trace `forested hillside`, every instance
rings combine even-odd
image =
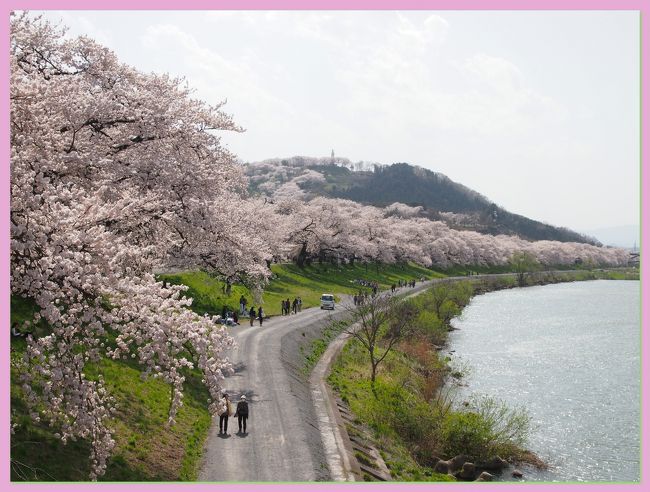
[[[274,188],[267,182],[261,187],[255,185],[262,184],[261,176],[265,176],[272,182],[282,184],[295,177],[305,177],[297,180],[301,189],[310,193],[335,198],[344,198],[365,204],[383,207],[396,202],[422,207],[421,216],[434,220],[442,220],[455,229],[470,230],[493,235],[515,235],[528,240],[547,240],[596,244],[596,240],[570,230],[539,222],[503,209],[479,193],[451,180],[445,175],[405,163],[385,165],[362,163],[353,163],[346,159],[295,157],[287,159],[274,159],[252,164],[247,167],[254,190],[266,192]],[[309,179],[308,169],[322,174],[326,180]]]

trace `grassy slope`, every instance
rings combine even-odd
[[[185,398],[174,426],[167,425],[167,414],[170,398],[169,386],[157,379],[142,380],[137,365],[126,361],[114,361],[106,358],[101,361],[100,366],[110,392],[118,401],[116,418],[112,424],[116,445],[103,481],[195,480],[203,442],[210,424],[210,417],[204,405],[209,395],[200,382],[200,374],[195,371],[186,373]],[[89,466],[89,447],[87,442],[80,440],[65,445],[53,436],[53,431],[44,423],[34,424],[27,414],[16,372],[12,367],[11,406],[15,414],[14,421],[20,424],[12,438],[11,457],[12,461],[11,480],[79,481],[88,480]],[[28,302],[12,299],[12,322],[30,319],[33,308]],[[11,345],[12,359],[19,358],[24,351],[25,341],[14,337]],[[87,373],[89,377],[98,372],[98,368],[88,367]]]
[[[103,481],[167,481],[192,480],[196,478],[202,447],[210,425],[210,417],[205,404],[208,396],[196,371],[187,375],[185,399],[174,426],[167,426],[166,415],[169,404],[169,387],[158,379],[141,380],[139,368],[133,363],[103,359],[101,368],[110,391],[118,400],[118,415],[113,425],[117,444]],[[34,424],[27,415],[16,373],[12,370],[11,406],[20,425],[12,439],[12,480],[78,481],[87,480],[89,470],[88,461],[88,444],[82,440],[64,445],[53,436],[54,431],[45,424]],[[264,294],[264,305],[268,315],[279,314],[281,298],[302,296],[304,307],[318,305],[321,292],[352,293],[358,288],[351,281],[357,278],[377,281],[385,288],[393,282],[434,275],[431,271],[410,265],[382,267],[369,266],[366,273],[364,266],[346,267],[309,267],[302,270],[292,265],[273,265],[274,277]],[[252,300],[251,292],[241,286],[233,286],[231,296],[226,298],[222,291],[223,284],[200,271],[162,276],[169,282],[181,282],[190,286],[189,295],[195,298],[193,308],[198,312],[220,313],[224,302],[233,307],[238,305],[239,296],[243,294]],[[33,305],[12,298],[12,322],[21,322],[33,316]],[[24,349],[24,340],[13,338],[12,343],[12,358],[18,358]],[[40,327],[38,332],[46,333],[47,327]]]
[[[400,481],[449,481],[451,477],[433,472],[432,467],[419,465],[414,458],[414,452],[409,433],[427,432],[424,428],[427,424],[423,418],[431,411],[421,395],[424,382],[417,373],[416,362],[399,351],[391,352],[380,367],[376,383],[377,398],[374,397],[369,380],[369,366],[366,352],[356,340],[347,344],[339,358],[334,365],[328,380],[334,389],[348,405],[358,420],[372,429],[384,459],[394,479]]]
[[[319,305],[321,293],[350,294],[356,293],[360,287],[353,280],[360,278],[371,281],[377,281],[381,288],[388,288],[390,284],[399,280],[410,280],[422,277],[430,278],[443,275],[415,265],[403,265],[381,266],[368,265],[367,269],[362,265],[348,266],[315,265],[303,268],[288,264],[272,265],[273,278],[263,293],[263,306],[267,315],[278,315],[281,311],[281,300],[289,297],[292,302],[295,296],[301,296],[304,308]],[[233,309],[238,308],[240,295],[244,295],[248,300],[250,307],[253,296],[245,286],[233,285],[230,296],[226,296],[223,290],[223,283],[203,272],[185,272],[183,273],[162,275],[159,277],[171,283],[188,285],[189,289],[186,295],[194,299],[193,309],[200,313],[220,314],[222,307],[226,305]],[[253,305],[257,308],[260,304],[253,301]]]

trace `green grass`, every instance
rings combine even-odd
[[[374,394],[369,381],[369,366],[366,353],[359,343],[355,340],[348,343],[334,365],[328,381],[349,407],[358,420],[370,428],[394,480],[401,481],[444,481],[453,480],[449,476],[433,472],[432,467],[433,463],[422,464],[423,460],[417,460],[415,455],[428,453],[432,456],[433,450],[415,449],[412,442],[420,440],[431,431],[432,418],[429,405],[416,395],[422,382],[414,366],[415,362],[396,351],[390,353],[378,375],[375,388],[377,398]]]
[[[90,379],[102,372],[111,395],[115,397],[117,412],[111,424],[116,445],[102,481],[183,481],[196,479],[204,441],[207,436],[211,420],[206,403],[209,394],[201,383],[199,371],[186,371],[184,406],[180,408],[174,425],[169,427],[167,420],[170,398],[170,386],[157,379],[141,380],[139,367],[133,361],[117,361],[103,357],[98,366],[87,366],[86,374]],[[44,422],[34,423],[29,417],[18,378],[17,370],[12,366],[11,377],[11,406],[14,422],[19,424],[11,438],[11,480],[16,481],[87,481],[89,476],[89,444],[84,440],[70,441],[65,445],[54,436],[55,430]],[[31,318],[35,309],[32,303],[24,299],[12,298],[12,322],[20,323]],[[20,358],[26,347],[25,339],[13,338],[11,344],[11,359],[16,360]],[[45,331],[47,327],[39,326],[36,331]]]
[[[116,445],[106,472],[100,481],[171,481],[196,480],[203,443],[210,425],[210,416],[206,408],[207,392],[201,384],[199,374],[187,373],[184,404],[178,412],[176,422],[172,427],[167,424],[167,414],[170,398],[170,387],[161,381],[152,379],[141,380],[139,369],[123,362],[103,359],[99,365],[110,393],[117,400],[117,412],[111,424]],[[20,386],[15,383],[17,375],[12,370],[11,402],[12,410],[16,416],[13,421],[20,423],[11,440],[12,480],[77,481],[89,480],[89,444],[83,440],[64,444],[53,436],[55,431],[45,423],[34,423],[27,414]],[[12,345],[13,356],[20,356],[22,340]],[[89,367],[87,373],[90,378],[98,370]]]
[[[309,350],[305,355],[305,363],[302,370],[304,375],[308,376],[331,342],[348,327],[349,327],[351,323],[348,319],[344,321],[336,321],[327,326],[323,331],[321,337],[312,341]]]
[[[360,279],[379,282],[380,288],[385,289],[401,280],[441,277],[445,275],[413,264],[389,265],[351,265],[333,266],[329,264],[307,266],[300,268],[292,264],[276,264],[271,267],[273,275],[262,296],[262,304],[267,315],[279,315],[281,311],[281,300],[289,298],[292,302],[295,297],[301,296],[304,308],[319,306],[321,293],[352,294],[358,292],[360,286],[353,281]],[[162,274],[159,278],[173,284],[183,284],[189,287],[186,295],[194,299],[192,309],[199,313],[221,314],[223,306],[227,306],[231,309],[238,309],[241,294],[248,299],[248,307],[253,303],[257,310],[259,300],[255,301],[250,290],[242,285],[233,285],[229,297],[224,292],[224,283],[204,272],[194,271],[174,274]]]

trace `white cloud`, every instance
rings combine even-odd
[[[528,86],[523,73],[515,64],[503,58],[478,53],[461,62],[433,56],[446,38],[449,24],[437,15],[431,16],[419,24],[398,13],[395,23],[381,42],[374,40],[371,46],[361,45],[340,59],[340,66],[336,73],[350,95],[345,105],[350,115],[362,111],[391,123],[390,132],[401,126],[404,132],[414,125],[426,126],[432,130],[445,129],[492,135],[523,132],[550,122],[557,123],[567,118],[567,111],[560,103]]]
[[[524,85],[524,77],[520,70],[512,63],[502,58],[491,56],[481,53],[479,53],[466,60],[461,67],[473,78],[481,82],[499,94],[508,94],[521,91]]]
[[[154,56],[157,53],[181,62],[183,66],[181,72],[187,73],[192,86],[209,102],[215,102],[227,97],[232,106],[254,108],[258,111],[260,118],[267,122],[279,113],[294,113],[289,104],[276,96],[264,87],[264,77],[260,72],[260,67],[246,62],[245,60],[228,58],[200,44],[194,36],[171,24],[159,24],[148,27],[141,37],[142,46]]]

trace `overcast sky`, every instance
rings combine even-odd
[[[328,156],[333,148],[337,156],[382,163],[407,162],[437,171],[475,190],[509,210],[537,220],[582,231],[604,227],[639,224],[639,16],[637,12],[470,12],[466,11],[292,12],[144,12],[73,11],[47,13],[48,18],[63,21],[72,35],[85,34],[114,50],[121,60],[145,72],[164,72],[185,76],[200,98],[212,104],[227,98],[226,108],[247,131],[242,134],[223,134],[223,140],[244,162],[297,155]]]

